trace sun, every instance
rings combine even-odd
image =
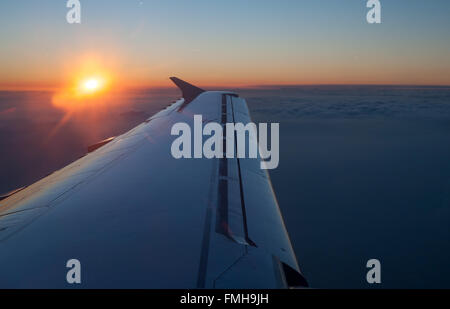
[[[55,92],[52,98],[52,102],[54,106],[65,110],[68,112],[74,112],[90,110],[100,110],[112,104],[110,89],[117,93],[117,83],[113,72],[114,65],[111,64],[109,68],[107,68],[101,64],[101,61],[96,61],[95,58],[80,59],[80,61],[75,71],[72,67],[68,69],[64,78],[64,85],[59,90]]]
[[[98,89],[100,84],[98,79],[90,79],[84,82],[84,88],[89,91],[94,91]]]
[[[109,85],[109,79],[106,74],[98,73],[94,75],[84,75],[84,77],[79,78],[75,85],[76,85],[75,90],[75,94],[80,97],[91,96],[96,95],[102,93],[106,91]]]
[[[87,93],[85,94],[94,93],[99,91],[103,88],[104,84],[103,81],[99,78],[93,77],[83,80],[81,83],[80,89],[82,93]]]

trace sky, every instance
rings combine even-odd
[[[1,0],[0,5],[0,89],[63,87],[86,70],[94,68],[109,73],[119,85],[129,87],[169,86],[168,76],[176,76],[203,86],[221,85],[230,86],[294,84],[375,84],[450,85],[450,0],[382,0],[382,24],[368,24],[366,20],[366,0],[187,0],[81,0],[81,24],[68,24],[66,20],[66,0]]]

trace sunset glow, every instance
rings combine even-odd
[[[16,13],[4,15],[0,32],[3,48],[0,54],[0,89],[56,89],[67,86],[77,71],[84,71],[78,77],[76,88],[103,70],[84,64],[86,59],[120,76],[120,86],[127,88],[173,87],[167,77],[175,75],[206,87],[240,87],[258,85],[337,84],[450,85],[450,41],[443,39],[448,37],[450,2],[442,1],[442,5],[422,8],[424,1],[410,0],[416,4],[406,6],[396,1],[386,1],[383,8],[391,17],[380,25],[369,25],[365,18],[367,11],[364,1],[327,1],[323,4],[316,1],[253,1],[251,5],[242,1],[214,2],[210,8],[201,1],[174,1],[173,6],[163,1],[146,5],[131,1],[118,2],[110,5],[110,10],[106,15],[100,1],[94,1],[84,12],[90,17],[77,26],[68,24],[54,1],[44,0],[29,3],[23,12],[14,1],[0,1],[0,11]],[[83,87],[83,95],[107,91],[99,81],[99,88],[93,80]],[[184,21],[187,14],[194,23]],[[45,33],[45,44],[39,36]],[[33,12],[41,12],[42,16],[37,17]],[[15,29],[14,36],[7,29]],[[229,26],[223,27],[225,20]]]
[[[99,110],[109,104],[108,95],[113,80],[111,72],[98,62],[91,59],[89,61],[81,59],[80,61],[79,68],[66,74],[68,75],[66,85],[53,94],[53,105],[69,112],[80,111],[84,111],[87,109]]]

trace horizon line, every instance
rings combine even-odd
[[[214,85],[206,86],[198,85],[194,83],[195,85],[203,88],[206,90],[212,91],[220,89],[255,89],[279,87],[297,87],[320,86],[324,87],[329,86],[354,86],[367,87],[371,86],[376,87],[450,87],[450,84],[414,84],[392,83],[297,83],[275,84],[258,84],[236,85]],[[63,87],[38,87],[16,86],[0,86],[0,92],[55,92],[60,91]],[[168,86],[138,86],[122,87],[119,89],[113,90],[109,90],[109,92],[137,91],[141,90],[158,89],[177,89],[176,87],[167,85]]]

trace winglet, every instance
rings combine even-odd
[[[178,78],[174,77],[170,77],[171,81],[182,91],[182,95],[185,101],[183,105],[186,105],[193,101],[197,96],[206,91],[202,89],[188,83]]]

